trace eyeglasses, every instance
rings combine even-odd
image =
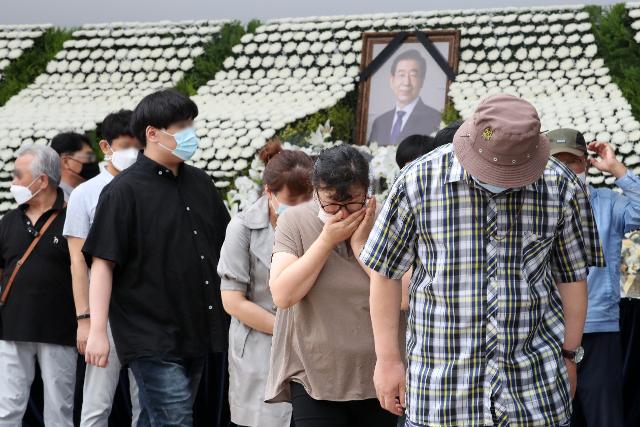
[[[74,155],[65,155],[65,157],[81,163],[92,163],[96,161],[97,159],[95,154],[91,154],[87,153],[85,154],[81,154],[77,155],[77,157]]]
[[[337,203],[323,204],[316,189],[316,197],[322,209],[327,213],[333,215],[340,211],[342,208],[346,209],[348,213],[352,214],[363,208],[367,204],[367,199],[366,195],[362,202],[352,202],[344,204]]]

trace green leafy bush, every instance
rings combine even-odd
[[[9,64],[9,65],[3,72],[4,77],[0,82],[0,106],[3,106],[11,97],[19,92],[33,82],[37,76],[45,72],[47,64],[62,48],[64,42],[71,38],[73,30],[64,29],[50,28],[44,32],[42,36],[34,40],[34,44],[32,48],[27,50],[17,59]]]
[[[590,14],[592,25],[592,30],[596,40],[599,54],[604,60],[606,65],[609,69],[613,82],[618,85],[624,96],[631,105],[633,114],[636,119],[640,121],[640,47],[634,39],[634,33],[630,25],[632,21],[628,14],[624,4],[616,4],[608,7],[596,6],[586,6],[586,11]]]
[[[214,78],[215,74],[222,69],[224,60],[233,54],[231,50],[233,46],[239,43],[242,36],[247,32],[252,33],[260,25],[260,21],[252,20],[247,25],[247,31],[237,20],[223,25],[219,33],[214,36],[211,41],[204,45],[204,53],[195,59],[194,65],[176,85],[177,90],[189,96],[195,95],[198,88]]]

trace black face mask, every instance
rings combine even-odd
[[[86,180],[88,180],[96,176],[100,173],[98,162],[92,162],[90,163],[84,163],[83,162],[81,171],[77,174]]]

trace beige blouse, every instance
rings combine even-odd
[[[270,363],[270,371],[266,389],[266,398],[268,402],[290,401],[289,383],[293,381],[302,384],[310,396],[317,400],[341,401],[362,400],[376,397],[373,381],[374,366],[376,361],[369,309],[369,278],[345,242],[341,242],[332,252],[309,293],[299,302],[288,309],[277,310]],[[322,232],[323,224],[318,217],[318,205],[313,201],[287,209],[279,218],[275,234],[274,253],[285,252],[301,257]]]

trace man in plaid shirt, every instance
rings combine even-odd
[[[406,405],[409,426],[563,426],[570,420],[571,396],[575,391],[576,365],[584,354],[580,346],[586,312],[588,267],[605,265],[597,231],[585,187],[563,164],[549,157],[549,142],[540,132],[540,121],[534,106],[511,95],[495,95],[483,101],[457,132],[452,143],[422,157],[403,170],[392,189],[360,257],[372,270],[371,291],[371,310],[377,358],[374,382],[382,407],[399,415]],[[407,370],[400,356],[397,341],[402,274],[413,266],[414,272],[409,288],[409,312],[407,332]]]

